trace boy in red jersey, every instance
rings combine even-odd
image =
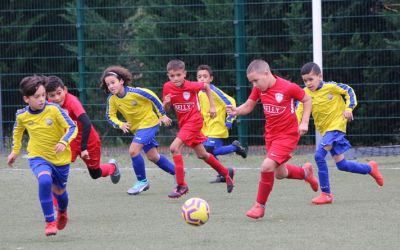
[[[274,176],[278,179],[288,178],[305,180],[315,192],[318,190],[318,183],[313,173],[312,167],[310,163],[306,163],[303,167],[292,165],[286,163],[291,157],[291,153],[296,149],[300,136],[308,132],[308,125],[311,108],[311,98],[297,85],[272,74],[269,67],[268,63],[263,60],[254,60],[249,65],[247,69],[247,78],[253,85],[252,91],[247,101],[239,107],[227,106],[227,113],[230,115],[245,115],[251,112],[256,105],[259,99],[262,103],[266,121],[265,128],[265,140],[267,152],[267,156],[261,166],[261,179],[260,179],[256,203],[246,214],[249,217],[254,219],[263,218],[265,211],[265,205],[274,183]],[[301,124],[298,124],[294,104],[295,100],[301,101],[304,106],[304,111]]]
[[[117,161],[112,159],[106,164],[100,164],[101,152],[101,141],[97,132],[91,122],[86,112],[78,98],[68,92],[62,80],[56,76],[47,76],[48,81],[46,85],[46,89],[48,100],[61,106],[77,124],[78,130],[78,136],[71,142],[72,160],[73,163],[79,155],[86,165],[90,175],[94,179],[110,176],[112,183],[117,184],[120,179],[120,173]]]
[[[185,144],[194,150],[198,158],[203,160],[219,173],[226,177],[227,189],[228,193],[232,192],[234,185],[234,181],[229,175],[229,170],[225,167],[211,154],[206,151],[203,143],[207,138],[201,132],[203,124],[203,119],[200,110],[200,106],[198,98],[198,91],[205,90],[210,103],[210,115],[213,119],[216,115],[214,99],[213,99],[209,85],[205,83],[193,82],[185,80],[186,75],[185,64],[182,60],[171,60],[167,65],[167,74],[170,81],[166,82],[163,87],[163,105],[166,112],[172,107],[175,111],[178,120],[178,124],[180,129],[176,137],[170,146],[170,150],[173,156],[175,167],[177,187],[168,196],[171,198],[178,198],[187,193],[189,189],[184,179],[184,165],[183,158],[181,154],[181,149]]]

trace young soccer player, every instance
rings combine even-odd
[[[76,138],[70,143],[72,154],[72,162],[75,162],[78,155],[79,155],[86,165],[92,179],[97,179],[101,177],[105,177],[110,176],[112,183],[117,184],[120,179],[120,173],[117,161],[113,159],[110,160],[108,164],[100,164],[101,152],[101,141],[99,136],[93,125],[91,123],[90,119],[78,98],[68,92],[68,91],[62,80],[56,76],[48,76],[47,79],[46,89],[48,100],[61,106],[69,115],[77,125],[78,129],[78,133]]]
[[[226,105],[231,105],[236,106],[235,100],[213,84],[213,72],[210,66],[206,65],[200,65],[197,69],[197,78],[198,82],[203,82],[209,84],[215,102],[217,115],[215,118],[211,118],[209,113],[210,105],[208,98],[204,90],[199,92],[199,98],[202,116],[204,120],[201,132],[208,138],[204,143],[207,152],[211,153],[216,157],[219,155],[226,155],[234,152],[244,158],[247,158],[247,152],[241,145],[239,141],[235,140],[229,145],[223,147],[224,139],[228,138],[229,134],[228,130],[232,128],[232,124],[236,117],[234,116],[228,116],[226,113]],[[226,182],[225,176],[218,174],[215,180],[211,181],[211,183],[217,183]],[[233,172],[229,174],[232,178]]]
[[[138,181],[126,192],[131,195],[136,195],[150,188],[146,175],[144,159],[140,153],[144,151],[148,159],[157,165],[163,170],[171,175],[175,175],[174,165],[163,155],[157,152],[158,143],[155,138],[161,124],[168,126],[171,124],[171,119],[167,117],[160,100],[155,93],[148,89],[127,86],[132,83],[133,77],[129,70],[120,66],[109,66],[103,73],[101,80],[101,87],[105,92],[109,94],[107,101],[106,115],[108,122],[116,128],[120,129],[125,133],[131,132],[134,136],[129,151],[132,161],[132,165]],[[126,121],[121,121],[117,116],[118,111],[123,116]]]
[[[310,61],[301,68],[301,75],[306,86],[304,89],[306,93],[312,97],[312,115],[314,119],[316,130],[321,133],[322,138],[317,148],[314,156],[318,167],[318,173],[321,191],[321,195],[311,200],[316,205],[324,204],[329,204],[333,202],[333,196],[330,189],[329,176],[327,164],[325,157],[329,151],[336,164],[337,168],[342,171],[361,174],[370,174],[375,180],[379,186],[383,186],[384,182],[383,177],[379,171],[377,163],[373,161],[366,164],[346,160],[343,153],[352,148],[349,142],[345,137],[347,123],[353,120],[353,111],[357,104],[357,100],[354,91],[349,85],[332,82],[326,82],[322,80],[322,72],[318,65]],[[303,111],[303,105],[300,104],[297,111],[299,121]]]
[[[182,60],[171,60],[167,65],[167,73],[169,81],[164,84],[163,91],[163,105],[166,111],[170,110],[171,106],[174,110],[178,119],[179,131],[170,148],[176,168],[176,178],[177,186],[168,196],[171,198],[178,198],[187,193],[189,190],[184,178],[184,164],[181,149],[185,144],[194,150],[198,158],[203,160],[219,173],[226,178],[227,189],[228,193],[232,192],[234,186],[233,175],[229,177],[229,172],[233,173],[235,170],[229,170],[225,167],[211,154],[207,152],[203,144],[206,138],[201,132],[203,124],[203,119],[199,109],[198,92],[205,89],[210,105],[210,118],[216,118],[215,104],[209,85],[205,83],[193,82],[185,80],[186,75],[185,64]]]
[[[57,105],[46,103],[46,93],[45,89],[46,77],[38,76],[37,75],[26,77],[20,82],[20,90],[23,96],[23,101],[29,105],[22,109],[16,111],[16,119],[13,130],[13,138],[12,151],[8,156],[7,163],[11,168],[21,150],[21,142],[25,129],[29,135],[29,140],[27,148],[29,165],[38,182],[39,201],[40,201],[46,224],[44,233],[48,236],[57,234],[57,230],[65,229],[68,219],[67,213],[68,201],[68,195],[66,188],[68,177],[71,158],[70,142],[76,137],[77,131],[76,125],[66,112]],[[58,203],[57,222],[54,218],[54,211],[52,197],[52,192]]]
[[[255,205],[245,214],[250,218],[257,219],[263,217],[265,212],[265,205],[274,183],[274,176],[278,179],[284,178],[305,180],[315,192],[319,189],[317,180],[313,174],[313,170],[311,164],[307,163],[302,167],[300,167],[286,163],[290,158],[298,143],[300,135],[305,134],[308,130],[308,125],[311,108],[311,98],[297,85],[272,74],[268,63],[263,60],[254,60],[249,65],[247,69],[247,78],[253,85],[252,91],[247,101],[239,107],[227,106],[227,111],[229,115],[245,115],[251,112],[255,107],[259,99],[262,105],[266,121],[265,128],[265,140],[267,152],[267,156],[261,166],[261,176]],[[304,103],[304,110],[302,121],[299,126],[296,117],[294,103],[295,99]]]

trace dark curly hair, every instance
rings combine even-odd
[[[113,76],[117,78],[119,80],[123,80],[124,82],[124,86],[133,86],[133,77],[130,71],[127,69],[121,66],[114,65],[106,68],[103,73],[101,77],[101,81],[100,88],[104,90],[108,95],[109,91],[106,82],[105,83],[105,78],[109,76]]]

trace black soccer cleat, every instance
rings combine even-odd
[[[242,158],[246,158],[247,157],[247,153],[246,149],[242,146],[241,147],[241,143],[237,140],[235,140],[231,143],[236,147],[236,154],[240,155]]]

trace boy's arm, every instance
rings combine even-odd
[[[257,102],[251,99],[248,99],[246,102],[238,107],[236,107],[232,105],[228,105],[226,106],[227,112],[228,115],[237,116],[246,115],[250,113],[255,107],[257,103]]]
[[[303,108],[303,103],[299,101],[297,101],[296,110],[296,114],[299,125],[300,124],[302,119],[304,109]]]
[[[309,118],[311,113],[312,103],[311,97],[308,95],[306,93],[301,101],[301,102],[303,105],[303,112],[301,120],[301,122],[299,125],[299,129],[300,135],[303,135],[307,133],[308,132]]]
[[[61,125],[65,130],[66,131],[64,135],[59,141],[59,143],[64,145],[65,146],[69,145],[72,140],[77,136],[78,130],[78,129],[75,123],[69,116],[62,108],[58,107],[58,112],[56,114],[57,119]]]
[[[25,129],[20,120],[17,112],[16,117],[17,115],[16,120],[13,127],[13,134],[12,149],[12,153],[19,155],[21,148],[22,143],[21,143],[24,131],[25,131]]]
[[[210,116],[211,118],[215,118],[217,114],[216,113],[215,103],[214,99],[212,95],[211,89],[209,85],[209,84],[204,83],[204,88],[210,104],[210,112],[209,110]]]
[[[81,147],[81,151],[87,150],[87,143],[89,138],[91,127],[91,122],[89,117],[86,113],[82,113],[78,118],[82,125],[82,132]]]
[[[353,115],[352,113],[354,109],[357,105],[357,99],[354,91],[349,85],[337,83],[339,84],[335,85],[335,89],[339,92],[338,93],[345,97],[346,108],[344,111],[343,115],[348,121],[352,121],[353,119]]]

